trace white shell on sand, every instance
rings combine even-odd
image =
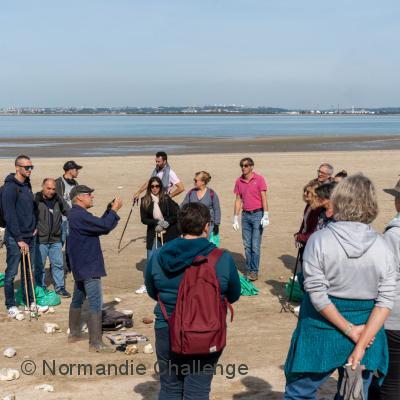
[[[10,347],[6,349],[5,349],[3,353],[5,357],[11,358],[15,356],[16,355],[16,351],[15,348]]]
[[[15,318],[16,320],[20,321],[25,319],[25,317],[23,313],[18,313]]]
[[[117,189],[123,189],[123,186],[118,186]]]
[[[48,311],[46,312],[51,314],[55,313],[55,311],[54,307],[49,307]]]
[[[154,352],[153,349],[152,345],[150,343],[146,345],[145,345],[143,349],[143,353],[148,354],[152,354]]]
[[[9,381],[17,379],[19,379],[20,375],[18,370],[13,369],[9,368],[4,368],[0,369],[0,381]]]
[[[36,391],[37,390],[41,390],[45,392],[54,392],[54,387],[52,385],[46,384],[43,384],[35,386]]]
[[[2,400],[16,400],[16,398],[15,394],[10,394],[6,395],[3,398],[2,396]]]
[[[130,355],[138,353],[139,351],[138,347],[135,345],[128,345],[125,350],[125,354],[128,355]]]
[[[115,297],[114,300],[114,302],[120,303],[122,301],[121,298],[117,297]]]
[[[48,334],[51,334],[57,332],[61,332],[61,330],[57,323],[44,323],[44,332]]]

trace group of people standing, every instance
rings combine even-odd
[[[316,399],[318,389],[336,369],[339,375],[337,399],[356,399],[391,400],[398,399],[400,394],[400,288],[398,284],[400,277],[400,226],[399,222],[400,202],[400,181],[395,188],[384,190],[395,197],[395,207],[398,214],[387,226],[383,236],[376,232],[370,225],[379,213],[375,188],[370,180],[361,174],[346,177],[345,170],[333,177],[333,168],[328,164],[322,164],[318,171],[318,178],[311,181],[304,187],[304,198],[306,205],[300,230],[294,235],[301,257],[302,270],[300,276],[304,295],[300,310],[298,323],[293,335],[285,365],[286,385],[284,399],[289,400]]]

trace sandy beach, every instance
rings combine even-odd
[[[240,400],[281,399],[284,391],[284,375],[282,370],[296,318],[292,313],[281,312],[280,297],[283,293],[283,285],[291,274],[296,255],[292,236],[301,223],[304,204],[301,199],[302,186],[315,176],[319,164],[326,161],[334,165],[336,170],[346,169],[350,173],[362,171],[374,181],[378,193],[380,212],[374,226],[379,232],[394,214],[393,199],[381,190],[393,186],[398,178],[399,151],[383,149],[400,149],[400,138],[380,138],[374,140],[390,139],[382,150],[366,151],[362,148],[364,142],[375,139],[369,137],[359,141],[359,151],[336,151],[354,149],[347,138],[333,138],[322,143],[316,139],[301,141],[252,140],[225,147],[219,140],[194,140],[202,150],[192,152],[202,154],[170,154],[169,162],[187,188],[191,188],[194,172],[204,170],[210,172],[212,179],[209,185],[219,194],[222,208],[221,244],[233,254],[239,269],[243,269],[244,263],[241,233],[232,231],[233,193],[234,180],[240,174],[239,159],[247,155],[254,158],[256,171],[265,176],[269,186],[268,195],[271,223],[263,235],[260,275],[256,285],[260,290],[259,296],[242,298],[234,305],[235,315],[233,323],[229,323],[228,344],[220,361],[225,368],[225,374],[217,375],[213,380],[211,398],[215,400],[230,399]],[[129,357],[120,352],[107,356],[89,353],[87,342],[67,345],[67,337],[69,299],[56,308],[55,314],[41,316],[38,320],[10,321],[0,318],[1,352],[10,345],[17,349],[17,356],[9,360],[0,355],[0,366],[19,369],[24,361],[31,360],[37,365],[34,375],[21,375],[20,379],[10,382],[0,382],[0,395],[15,393],[17,399],[27,398],[34,399],[135,399],[152,400],[157,398],[158,382],[153,366],[156,360],[155,354],[137,354]],[[63,163],[72,157],[84,167],[79,177],[79,182],[95,188],[95,206],[92,213],[100,214],[111,199],[119,194],[125,202],[119,226],[102,241],[108,275],[103,281],[105,304],[120,309],[132,309],[134,313],[134,330],[148,336],[154,345],[153,326],[141,323],[143,317],[152,315],[154,302],[145,295],[137,295],[133,292],[144,282],[142,272],[145,261],[145,226],[140,223],[139,208],[135,208],[124,239],[124,250],[118,255],[117,244],[130,209],[131,194],[149,175],[154,167],[154,157],[149,155],[114,157],[76,157],[74,152],[67,153],[54,151],[50,148],[28,147],[7,148],[7,153],[25,151],[32,155],[35,167],[32,177],[33,189],[38,192],[43,177],[60,177]],[[56,368],[64,364],[92,364],[113,363],[119,365],[127,362],[131,365],[145,364],[146,370],[144,376],[134,371],[127,376],[79,376],[77,369],[67,367]],[[43,333],[43,322],[58,322],[63,332],[50,335]],[[1,159],[0,165],[3,176],[13,171],[13,159]],[[335,381],[333,377],[321,390],[320,398],[331,396]],[[43,393],[33,387],[43,383],[54,385],[54,393]],[[5,248],[0,250],[0,272],[5,270]],[[237,369],[241,363],[248,367],[248,374],[240,376]],[[4,291],[0,289],[0,311],[4,314]],[[55,376],[48,368],[43,371],[44,362],[56,366]],[[67,289],[73,291],[72,276],[67,276]],[[112,302],[115,296],[123,299],[119,305]],[[235,377],[232,379],[232,368],[229,364],[236,365]],[[345,142],[341,148],[334,147],[337,142]],[[182,202],[183,195],[176,200]]]

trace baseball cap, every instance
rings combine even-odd
[[[81,194],[89,194],[93,192],[95,190],[84,185],[75,185],[71,190],[70,194],[70,198],[71,200],[75,197]]]
[[[82,166],[78,165],[75,161],[71,160],[65,163],[63,167],[64,171],[67,171],[71,169],[78,169],[78,170],[83,168]]]
[[[400,180],[399,180],[394,188],[388,189],[383,189],[383,191],[395,197],[400,197]]]

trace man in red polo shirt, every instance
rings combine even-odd
[[[233,230],[239,231],[239,212],[242,205],[242,237],[245,250],[246,266],[246,274],[248,279],[254,281],[258,279],[258,275],[260,258],[260,248],[263,229],[269,225],[267,194],[267,186],[264,177],[254,172],[254,162],[251,158],[245,157],[240,162],[240,166],[243,174],[236,180],[234,191],[236,196],[234,208]]]

